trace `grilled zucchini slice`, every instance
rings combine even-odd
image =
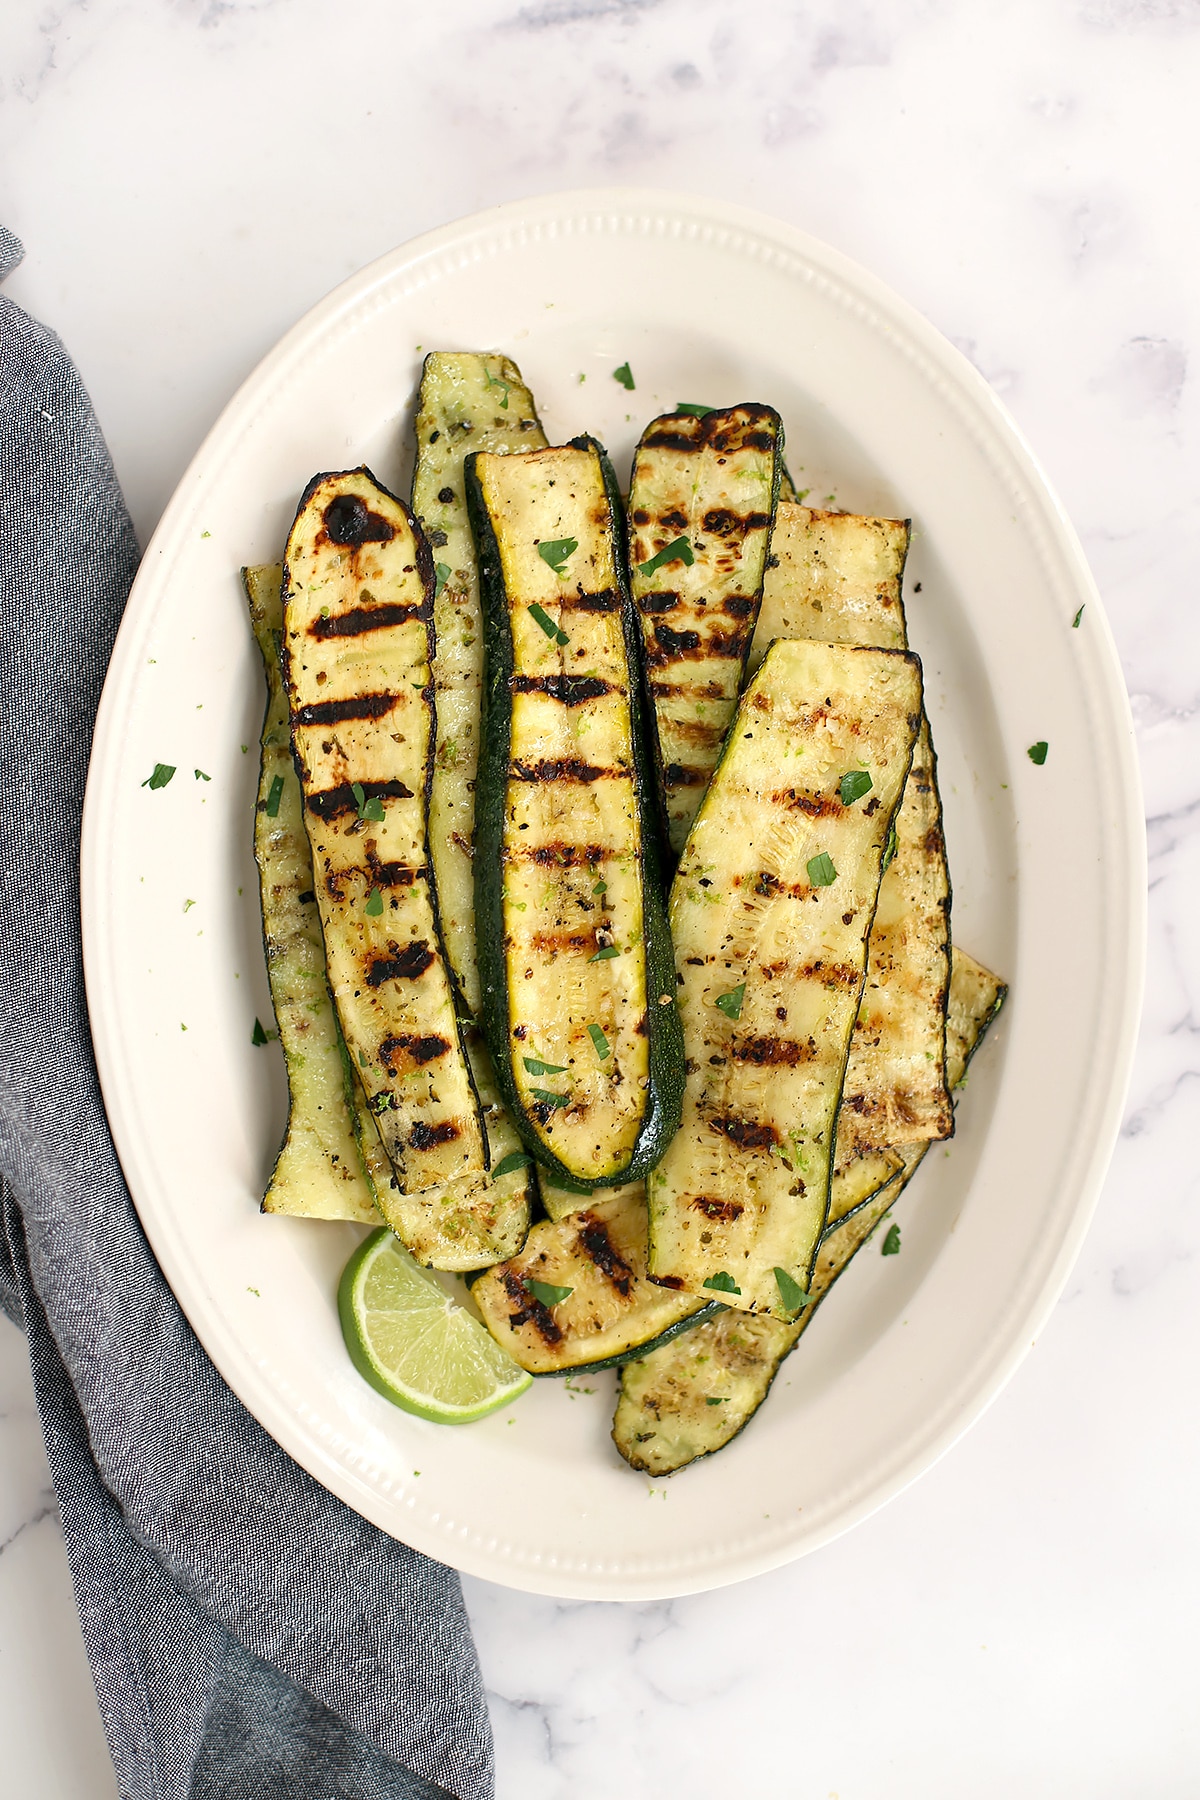
[[[480,995],[476,958],[472,859],[484,651],[477,564],[464,496],[464,458],[473,451],[503,452],[544,447],[546,442],[529,390],[512,360],[497,354],[434,352],[425,358],[415,423],[417,450],[411,501],[432,549],[435,566],[435,635],[434,676],[437,740],[429,802],[429,842],[447,959],[459,993],[473,1016],[479,1013]]]
[[[661,1343],[722,1308],[712,1297],[674,1294],[646,1280],[646,1205],[640,1184],[631,1184],[558,1222],[544,1221],[533,1227],[521,1254],[477,1278],[471,1293],[490,1332],[521,1366],[536,1375],[557,1375],[608,1368]],[[551,1304],[530,1283],[563,1292],[563,1299]]]
[[[671,849],[680,854],[733,714],[759,609],[781,470],[783,432],[779,415],[768,406],[743,405],[697,417],[678,412],[656,419],[643,434],[635,456],[629,498],[631,587],[643,631],[656,760]]]
[[[932,739],[925,715],[895,828],[895,852],[883,879],[871,937],[867,979],[848,1064],[839,1123],[839,1155],[948,1136],[954,1124],[945,1068],[945,1012],[950,973],[950,889]],[[834,514],[780,504],[772,544],[772,559],[751,657],[753,663],[768,635],[904,649],[908,643],[900,588],[910,535],[907,521]]]
[[[780,1365],[809,1324],[821,1300],[896,1201],[930,1146],[914,1143],[904,1151],[902,1171],[865,1206],[846,1217],[823,1240],[810,1289],[811,1303],[794,1323],[729,1311],[700,1324],[685,1338],[624,1367],[612,1434],[619,1453],[636,1469],[655,1475],[667,1475],[724,1446],[744,1427],[765,1398]],[[951,1082],[956,1086],[1005,997],[1005,985],[957,947],[954,952],[948,1031]]]
[[[261,766],[254,829],[268,979],[288,1078],[289,1104],[286,1134],[261,1205],[265,1212],[377,1224],[377,1214],[361,1168],[346,1090],[343,1050],[325,972],[324,947],[315,897],[311,854],[304,826],[301,792],[291,752],[287,704],[280,663],[282,620],[280,564],[242,569],[242,576],[254,631],[266,674],[267,700],[261,738]]]
[[[690,1293],[718,1290],[732,1306],[788,1318],[792,1285],[806,1288],[827,1216],[839,1098],[866,967],[867,945],[891,823],[901,797],[920,721],[921,673],[918,659],[904,652],[777,641],[745,693],[716,773],[697,817],[673,884],[670,907],[688,1070],[681,1129],[648,1184],[651,1278]],[[840,798],[843,775],[864,765],[873,777],[870,798],[846,803]]]
[[[487,1143],[442,948],[425,826],[434,746],[431,609],[434,580],[430,553],[407,508],[362,469],[316,476],[302,497],[287,545],[284,580],[284,648],[292,737],[304,796],[330,984],[345,1038],[403,1191],[413,1194],[485,1171]]]
[[[483,751],[476,800],[475,892],[484,1027],[503,1095],[531,1152],[552,1174],[592,1187],[633,1179],[657,1162],[678,1122],[683,1059],[670,942],[658,882],[652,791],[637,705],[637,639],[619,556],[619,501],[605,455],[594,440],[580,439],[566,446],[515,455],[476,454],[466,460],[467,493],[478,550],[487,639]]]

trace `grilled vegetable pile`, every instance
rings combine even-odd
[[[831,1285],[888,1214],[931,1143],[953,1131],[952,1092],[1005,993],[999,980],[949,943],[950,890],[921,664],[908,647],[901,590],[908,524],[808,509],[791,496],[779,416],[770,406],[684,407],[649,424],[635,453],[627,510],[604,449],[589,436],[550,446],[518,368],[500,355],[437,352],[426,358],[416,417],[417,456],[410,505],[362,468],[316,475],[302,496],[281,564],[243,571],[268,689],[255,828],[268,972],[291,1094],[287,1134],[262,1205],[270,1212],[386,1225],[416,1264],[471,1275],[471,1304],[496,1343],[486,1385],[499,1405],[532,1376],[621,1368],[614,1443],[633,1468],[665,1475],[723,1446],[744,1427]],[[425,1417],[481,1416],[458,1399],[440,1409],[422,1376]],[[396,1277],[387,1293],[429,1291]],[[409,1378],[383,1388],[404,1405]]]

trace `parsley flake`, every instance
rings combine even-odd
[[[521,1151],[512,1151],[491,1169],[491,1177],[494,1181],[515,1172],[520,1168],[531,1164],[532,1160],[528,1153]]]
[[[573,1287],[556,1285],[542,1282],[526,1277],[524,1281],[524,1288],[546,1307],[553,1307],[567,1299],[574,1291]]]
[[[886,1256],[898,1254],[901,1248],[900,1229],[898,1224],[892,1223],[884,1238],[881,1248],[881,1254]]]
[[[1074,617],[1073,622],[1073,629],[1078,629],[1085,609],[1085,605],[1081,605]]]
[[[607,1060],[611,1054],[611,1048],[605,1034],[599,1025],[590,1022],[586,1028],[600,1061]]]
[[[255,1017],[251,1038],[252,1045],[263,1046],[278,1038],[279,1034],[277,1029],[269,1031],[265,1030],[259,1019]]]
[[[865,770],[848,771],[841,779],[839,790],[842,805],[849,806],[861,798],[873,788],[873,781],[869,772]]]
[[[438,561],[435,565],[435,584],[433,597],[435,601],[439,598],[451,573],[449,565]]]
[[[635,385],[629,362],[627,361],[612,372],[614,380],[621,384],[627,391],[634,391]]]
[[[720,1292],[740,1295],[741,1289],[734,1281],[732,1276],[724,1271],[719,1271],[712,1276],[706,1279],[703,1284],[704,1288]]]
[[[1048,741],[1042,740],[1030,745],[1027,752],[1030,761],[1039,766],[1045,763],[1048,752]]]
[[[676,402],[676,412],[699,418],[704,418],[717,409],[710,406],[698,403]]]
[[[593,895],[603,895],[607,890],[607,882],[603,880],[598,880],[591,890]]]
[[[822,852],[807,861],[807,872],[810,883],[815,887],[831,886],[837,878],[837,871],[828,853]]]
[[[194,779],[206,782],[211,782],[211,776],[199,768],[194,768]]]
[[[382,822],[385,816],[383,804],[381,796],[366,796],[362,783],[353,782],[351,788],[359,818],[367,821]]]
[[[176,766],[158,762],[155,766],[152,774],[141,783],[141,787],[147,787],[153,790],[164,788],[169,784],[176,772]]]
[[[588,960],[594,962],[601,960],[608,960],[616,957],[620,954],[619,947],[615,945],[606,945],[599,948]]]
[[[746,984],[744,981],[732,990],[717,996],[714,1003],[730,1020],[737,1021],[740,1017],[745,991]]]
[[[377,917],[383,913],[383,897],[380,889],[376,886],[372,888],[368,896],[363,910],[367,916]]]
[[[538,553],[558,577],[562,577],[566,573],[565,566],[567,561],[579,548],[578,540],[570,537],[559,540],[542,541],[538,546]]]
[[[498,387],[503,390],[503,396],[499,403],[501,410],[508,410],[510,385],[499,377],[494,377],[485,365],[486,384],[488,388]]]
[[[548,638],[561,646],[569,642],[569,635],[559,627],[539,603],[531,603],[527,609],[535,621]]]
[[[272,780],[270,789],[264,805],[265,814],[269,817],[274,818],[278,816],[285,781],[281,775],[275,775]]]
[[[795,1281],[787,1271],[777,1266],[773,1270],[782,1306],[786,1311],[793,1313],[811,1304],[813,1297]]]
[[[533,1057],[522,1057],[523,1065],[527,1072],[534,1076],[543,1076],[567,1072],[566,1065],[554,1065]]]
[[[536,1099],[557,1109],[566,1108],[570,1103],[570,1097],[536,1087],[531,1087],[530,1092]]]
[[[729,1403],[727,1398],[707,1397],[705,1403],[708,1406],[716,1406]]]
[[[694,564],[695,556],[689,539],[685,536],[680,536],[665,546],[649,559],[637,565],[639,573],[644,577],[651,577],[663,566],[677,559],[689,567]]]

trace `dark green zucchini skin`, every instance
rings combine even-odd
[[[560,1369],[534,1372],[534,1380],[552,1380],[598,1373],[639,1361],[654,1351],[660,1349],[688,1331],[728,1309],[721,1303],[714,1301],[692,1314],[676,1322],[652,1339],[611,1357]]]
[[[512,1070],[503,900],[505,811],[511,748],[513,649],[499,548],[472,455],[465,462],[465,495],[478,557],[485,651],[481,744],[476,802],[474,877],[482,1024],[502,1097],[530,1154],[562,1183],[583,1192],[641,1178],[658,1163],[679,1126],[685,1077],[682,1027],[675,1001],[675,962],[663,893],[661,853],[663,834],[657,803],[657,784],[640,701],[644,682],[640,636],[625,568],[625,527],[619,488],[606,451],[595,439],[585,436],[571,440],[571,447],[598,454],[608,501],[630,696],[632,758],[640,837],[649,1060],[647,1106],[628,1166],[593,1180],[582,1180],[555,1157],[530,1125]],[[658,996],[670,996],[670,1004],[657,1004]]]

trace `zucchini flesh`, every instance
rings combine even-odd
[[[534,1226],[521,1253],[473,1282],[472,1296],[489,1331],[521,1366],[536,1375],[558,1375],[611,1366],[664,1341],[720,1308],[711,1296],[681,1295],[655,1286],[646,1279],[646,1206],[638,1184],[596,1200],[585,1209],[558,1222],[544,1221]],[[527,1285],[531,1281],[571,1291],[551,1307]]]
[[[566,1187],[555,1181],[545,1169],[538,1168],[537,1181],[542,1208],[550,1220],[559,1221],[596,1203],[616,1196],[631,1197],[636,1195],[645,1206],[645,1181],[640,1180],[610,1188],[585,1189],[577,1186]]]
[[[714,1279],[730,1306],[788,1317],[775,1271],[805,1289],[828,1213],[839,1096],[866,969],[867,945],[887,839],[905,782],[920,718],[921,674],[918,659],[903,652],[777,641],[747,689],[675,877],[670,907],[688,1072],[681,1129],[648,1184],[651,1277],[698,1294]],[[866,765],[874,783],[869,800],[843,805],[839,786],[846,770]]]
[[[287,703],[280,664],[282,568],[277,564],[243,569],[242,574],[256,640],[263,659],[267,688],[254,833],[268,978],[288,1080],[289,1104],[286,1134],[261,1205],[265,1212],[377,1224],[377,1213],[360,1164],[347,1097],[341,1040],[325,973],[324,947],[314,890],[311,854],[304,827],[302,798],[291,752]]]
[[[723,1447],[745,1426],[766,1396],[779,1367],[815,1314],[818,1304],[899,1197],[929,1147],[926,1143],[906,1147],[901,1174],[824,1237],[811,1286],[812,1301],[794,1324],[730,1311],[699,1324],[687,1337],[624,1366],[612,1433],[618,1451],[637,1470],[663,1476]],[[967,1065],[1003,1001],[1006,986],[980,964],[955,947],[948,1027],[950,1074],[953,1085],[960,1085]]]
[[[468,1272],[505,1260],[520,1250],[528,1234],[535,1188],[532,1168],[523,1154],[519,1163],[497,1177],[489,1173],[415,1195],[404,1194],[382,1144],[376,1123],[360,1084],[354,1079],[355,1099],[354,1126],[367,1179],[379,1213],[418,1262],[438,1270]],[[500,1168],[521,1146],[516,1129],[500,1104],[486,1048],[473,1030],[467,1037],[468,1053],[487,1128],[493,1168]]]
[[[425,358],[415,421],[417,451],[411,502],[430,544],[438,574],[434,605],[437,741],[429,802],[429,841],[446,952],[453,978],[468,1010],[477,1016],[481,999],[476,961],[472,856],[484,654],[477,565],[465,504],[463,461],[473,451],[501,452],[546,446],[531,395],[512,360],[497,354],[434,352]]]
[[[782,424],[774,408],[745,404],[699,418],[675,412],[655,420],[642,435],[635,456],[629,498],[631,588],[642,627],[648,688],[652,702],[655,754],[671,849],[680,854],[736,706],[747,654],[759,612],[781,468]],[[682,538],[687,549],[655,569],[655,558]]]
[[[563,447],[512,455],[477,454],[467,461],[467,493],[478,547],[487,639],[484,740],[476,800],[476,909],[483,1023],[503,1096],[532,1154],[553,1173],[592,1187],[635,1178],[657,1161],[678,1120],[682,1057],[669,936],[659,891],[650,779],[635,701],[637,642],[618,552],[618,501],[606,460],[595,441],[582,439]]]
[[[429,552],[404,505],[361,470],[317,476],[304,494],[288,541],[284,576],[285,662],[293,743],[304,795],[330,983],[343,1033],[403,1191],[416,1193],[485,1171],[487,1144],[442,948],[426,835],[426,804],[433,759],[434,709],[430,673],[433,572]]]
[[[895,854],[885,872],[871,936],[867,980],[848,1065],[839,1124],[839,1151],[850,1153],[950,1135],[954,1124],[945,1064],[945,1013],[950,974],[950,889],[934,754],[927,716],[923,717],[904,798],[895,823]],[[828,513],[780,504],[772,544],[773,567],[768,574],[752,662],[768,634],[901,649],[908,648],[901,584],[909,539],[908,522]]]

